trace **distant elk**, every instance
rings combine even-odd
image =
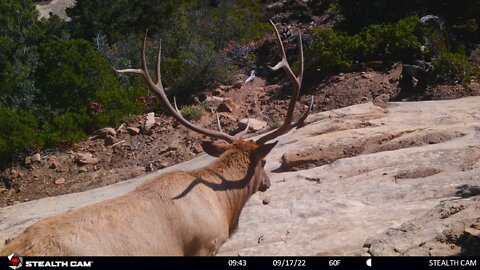
[[[247,200],[257,191],[264,191],[270,187],[270,181],[264,169],[265,158],[277,142],[266,143],[284,134],[304,121],[311,109],[313,98],[309,107],[296,122],[292,122],[294,108],[301,86],[303,70],[303,55],[301,35],[299,39],[300,76],[296,76],[288,64],[282,40],[275,25],[272,21],[282,53],[282,60],[270,69],[275,70],[283,68],[293,82],[293,91],[284,122],[278,129],[264,135],[255,141],[241,139],[249,127],[235,136],[224,133],[219,125],[219,131],[209,130],[191,123],[182,117],[175,102],[173,106],[168,100],[161,81],[160,62],[161,48],[159,48],[156,69],[157,83],[153,82],[148,70],[145,58],[146,34],[141,48],[141,68],[117,70],[122,73],[134,73],[142,75],[150,90],[159,97],[170,114],[179,122],[191,130],[215,139],[219,139],[226,142],[204,142],[202,146],[206,153],[219,158],[206,167],[191,171],[178,171],[160,175],[141,185],[127,194],[108,200],[44,219],[30,226],[22,233],[8,243],[0,253],[4,255],[14,252],[24,256],[37,255],[206,255],[214,255],[237,227],[240,214]]]

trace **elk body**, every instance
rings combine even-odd
[[[265,163],[264,159],[276,144],[267,142],[285,133],[303,121],[309,113],[311,106],[298,121],[292,123],[293,109],[299,94],[303,70],[303,54],[300,36],[300,58],[302,69],[299,76],[295,76],[287,62],[283,45],[275,25],[273,24],[283,55],[282,60],[273,69],[283,68],[294,82],[294,89],[283,125],[255,141],[240,138],[248,129],[235,136],[220,131],[208,130],[193,124],[184,119],[178,111],[176,104],[172,105],[167,99],[161,82],[160,65],[160,48],[158,54],[156,70],[157,84],[152,81],[145,62],[145,38],[141,52],[142,68],[121,70],[117,72],[141,74],[152,92],[158,95],[172,116],[185,126],[197,132],[227,142],[206,142],[201,145],[207,153],[219,158],[206,167],[187,172],[179,171],[161,175],[143,184],[130,193],[105,201],[42,220],[28,227],[24,232],[8,243],[0,253],[6,255],[14,252],[24,256],[33,255],[214,255],[237,227],[239,217],[243,207],[252,194],[258,191],[265,191],[270,185],[270,181],[263,167]]]

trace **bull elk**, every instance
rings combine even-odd
[[[121,73],[135,73],[141,75],[152,92],[158,95],[169,112],[176,120],[191,130],[215,139],[219,139],[226,142],[204,142],[202,146],[206,153],[219,158],[206,167],[191,171],[178,171],[162,175],[154,178],[126,194],[118,197],[41,220],[31,226],[5,246],[1,254],[9,254],[13,252],[23,255],[214,255],[237,227],[240,214],[247,200],[257,191],[265,191],[270,185],[269,178],[264,170],[265,158],[277,142],[267,143],[298,125],[307,117],[312,105],[308,108],[296,122],[292,122],[294,108],[301,86],[303,70],[303,54],[301,36],[299,42],[300,75],[296,76],[287,61],[283,43],[275,25],[272,21],[282,53],[282,60],[270,69],[275,70],[283,68],[293,82],[294,87],[284,122],[279,128],[264,135],[255,141],[241,139],[248,129],[234,136],[223,132],[219,126],[220,131],[205,129],[184,119],[178,110],[175,100],[173,105],[169,102],[161,82],[160,64],[161,48],[159,48],[156,66],[157,83],[152,82],[145,59],[146,34],[141,49],[141,69],[116,70]]]

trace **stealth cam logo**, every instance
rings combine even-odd
[[[23,257],[19,256],[14,253],[12,253],[12,254],[8,256],[9,262],[9,266],[10,268],[15,270],[21,268],[23,264]]]

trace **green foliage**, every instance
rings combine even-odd
[[[87,106],[90,103],[97,92],[112,90],[116,89],[119,93],[120,86],[117,81],[110,66],[101,54],[95,51],[93,47],[89,42],[81,40],[70,40],[66,41],[60,40],[58,41],[51,41],[41,45],[40,52],[39,65],[36,72],[36,80],[41,91],[38,98],[38,102],[44,106],[50,107],[52,111],[57,112],[76,111]]]
[[[138,99],[142,96],[146,94],[145,86],[132,82],[119,89],[117,88],[111,88],[97,92],[94,98],[94,102],[90,102],[90,112],[91,122],[88,128],[83,129],[87,131],[92,131],[106,126],[117,125],[124,119],[134,115],[142,113],[142,105]],[[101,109],[100,111],[96,111],[91,106],[97,103]]]
[[[204,107],[203,106],[195,105],[190,105],[186,106],[183,106],[180,110],[181,113],[184,118],[188,120],[198,120],[204,115],[205,111]]]
[[[227,82],[230,78],[230,72],[224,58],[214,51],[212,44],[208,44],[192,43],[187,50],[183,52],[176,58],[167,58],[162,65],[164,72],[165,84],[172,88],[169,92],[175,95],[181,95],[185,96],[202,91],[208,86],[217,82]]]
[[[405,60],[417,52],[421,45],[414,33],[419,17],[413,16],[398,21],[398,22],[391,24],[377,24],[371,25],[365,28],[358,34],[353,37],[359,41],[354,45],[358,45],[357,49],[361,59],[364,60],[378,59],[380,58],[384,60],[401,59]]]
[[[95,51],[92,44],[83,40],[68,40],[54,39],[39,45],[38,54],[38,63],[33,77],[38,90],[31,102],[35,105],[29,111],[10,109],[0,109],[0,123],[5,130],[1,130],[0,139],[0,163],[10,160],[16,152],[25,150],[35,146],[45,146],[50,147],[62,143],[76,142],[95,130],[105,126],[118,124],[123,118],[133,114],[141,113],[142,107],[137,98],[145,93],[144,87],[138,84],[134,80],[122,87],[118,81],[111,67],[102,55]]]
[[[38,19],[38,13],[33,3],[28,0],[4,0],[0,2],[0,106],[17,107],[30,107],[36,91],[35,83],[32,76],[37,60],[37,51],[36,44],[41,37],[42,33]]]
[[[338,4],[345,18],[345,23],[349,30],[357,31],[362,28],[368,25],[373,24],[394,22],[402,18],[413,15],[422,16],[428,14],[432,14],[440,16],[446,19],[451,25],[474,19],[478,21],[478,15],[480,11],[480,2],[476,0],[450,1],[446,0],[397,0],[393,1],[389,0],[338,0]]]
[[[221,49],[225,41],[233,39],[238,42],[245,42],[262,37],[269,29],[265,16],[261,11],[262,7],[261,1],[251,0],[205,1],[179,1],[169,0],[165,1],[149,0],[144,1],[124,0],[101,0],[97,1],[83,0],[77,0],[75,6],[67,9],[67,14],[72,18],[71,25],[76,37],[92,40],[99,35],[106,35],[108,43],[112,45],[128,36],[142,35],[147,28],[152,35],[160,35],[165,41],[167,36],[178,36],[180,41],[184,37],[189,37],[176,45],[179,46],[196,35],[202,40],[212,41],[216,50]]]
[[[41,142],[40,137],[37,131],[37,122],[32,114],[26,111],[2,108],[0,108],[0,164],[4,163],[12,159],[19,151],[24,151],[33,146],[41,146]]]
[[[340,31],[331,29],[320,29],[315,31],[313,35],[313,39],[310,44],[306,49],[305,55],[305,69],[306,77],[319,78],[323,76],[338,72],[344,72],[354,69],[358,61],[379,60],[404,60],[412,57],[419,49],[421,45],[414,34],[415,25],[418,19],[417,17],[409,17],[392,24],[371,25],[363,29],[358,34],[350,35]]]
[[[445,81],[456,82],[470,82],[473,78],[480,79],[480,67],[472,66],[468,61],[467,56],[463,53],[453,53],[445,51],[433,59],[433,65],[437,74],[441,79]]]
[[[37,102],[47,109],[46,123],[44,128],[47,144],[51,145],[66,141],[77,141],[88,133],[105,126],[117,124],[122,118],[128,115],[141,112],[141,107],[136,98],[144,92],[140,86],[133,84],[129,84],[122,89],[113,72],[103,55],[95,51],[91,43],[83,40],[55,40],[41,45],[40,52],[40,62],[36,75],[40,91]]]
[[[306,49],[305,68],[306,77],[311,77],[310,74],[317,74],[326,75],[338,71],[345,71],[350,69],[354,62],[353,56],[354,48],[349,47],[352,43],[353,39],[349,36],[341,32],[338,32],[332,29],[320,29],[315,32],[313,40],[310,46]]]
[[[84,112],[69,112],[53,116],[48,122],[43,125],[42,130],[42,137],[41,137],[46,147],[51,147],[59,144],[75,142],[85,138],[86,134],[83,128],[89,121],[88,115]]]
[[[261,1],[255,0],[203,1],[157,1],[151,0],[143,1],[123,0],[119,1],[107,0],[92,1],[86,0],[78,0],[75,6],[66,11],[73,18],[70,23],[76,37],[94,41],[97,47],[116,67],[133,66],[138,66],[138,56],[139,44],[147,28],[153,40],[162,40],[162,77],[165,86],[170,88],[169,93],[176,95],[188,95],[203,90],[211,84],[225,83],[229,80],[232,67],[225,57],[220,52],[228,41],[232,40],[238,43],[243,43],[263,37],[265,33],[270,32],[270,28],[262,11]],[[147,59],[155,59],[155,53],[151,49],[147,51]],[[149,45],[157,45],[149,40]]]

